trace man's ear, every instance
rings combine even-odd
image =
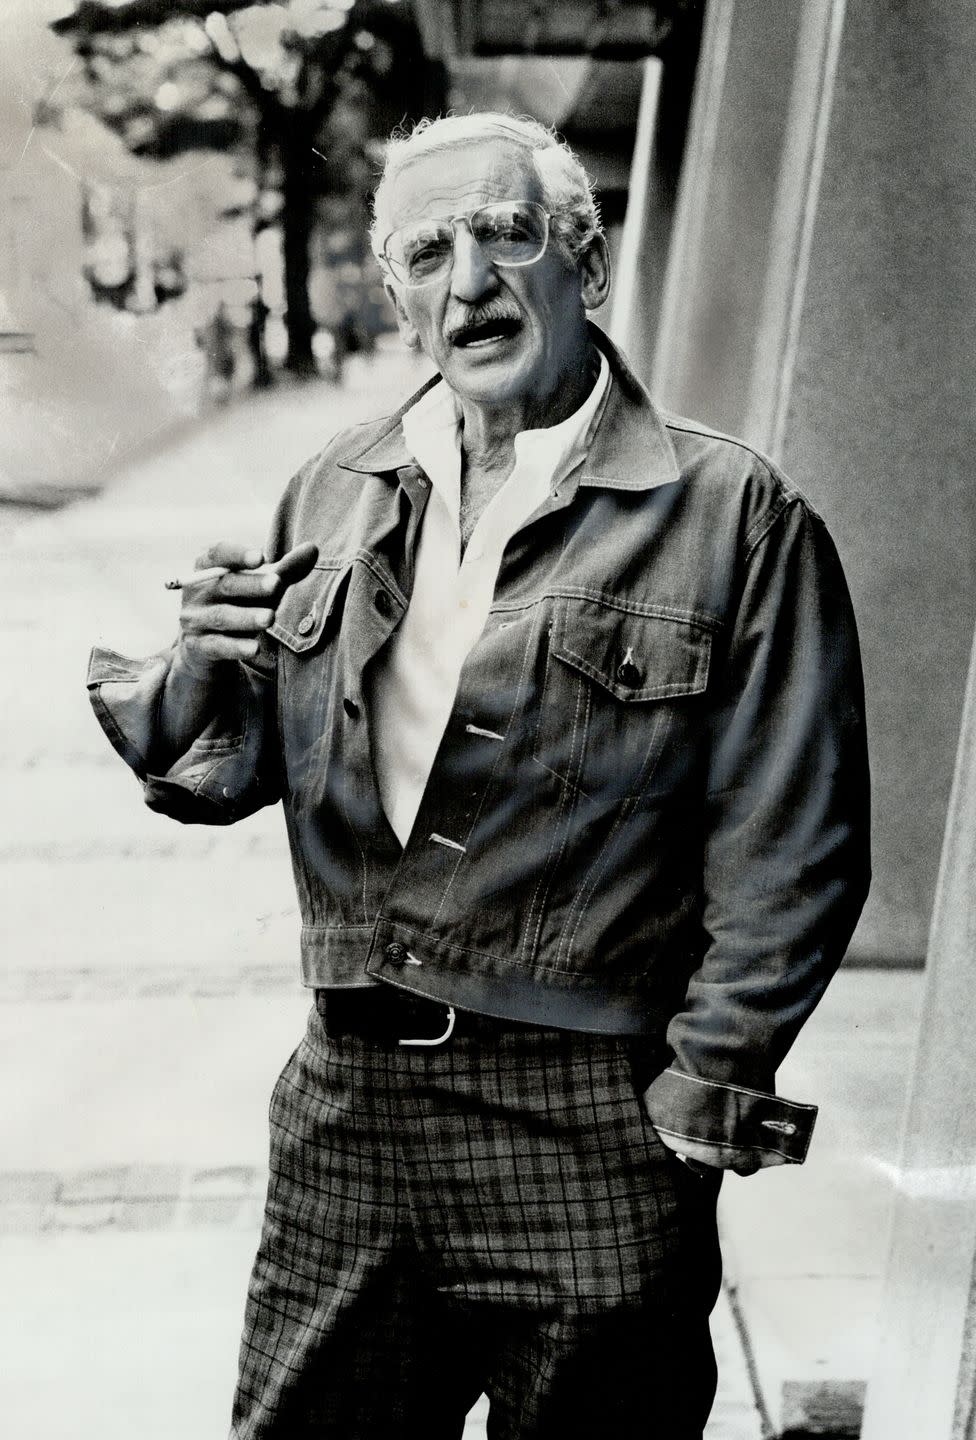
[[[397,290],[391,281],[386,281],[384,287],[387,295],[394,309],[398,330],[405,344],[412,349],[420,348],[420,337],[416,328],[410,320],[405,310]]]
[[[589,242],[578,258],[578,265],[582,282],[582,299],[586,310],[593,310],[604,304],[609,295],[611,286],[611,264],[606,238],[602,235],[596,235]]]

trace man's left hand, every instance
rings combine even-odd
[[[672,1150],[689,1169],[700,1174],[715,1169],[729,1169],[742,1176],[750,1175],[766,1166],[785,1163],[785,1158],[773,1152],[759,1152],[738,1147],[707,1143],[673,1137],[658,1130],[659,1138],[666,1147]]]

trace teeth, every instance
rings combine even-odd
[[[456,346],[466,348],[489,345],[512,338],[521,326],[515,317],[499,317],[471,324],[459,331],[453,341]]]
[[[456,343],[467,348],[495,343],[499,340],[507,338],[512,332],[506,329],[498,329],[485,333],[476,333],[470,337],[462,335]]]

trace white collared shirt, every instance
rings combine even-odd
[[[515,462],[512,472],[482,512],[462,556],[460,522],[461,474],[461,416],[453,394],[443,380],[430,389],[402,417],[406,446],[431,483],[432,491],[423,519],[417,550],[413,591],[408,609],[377,664],[373,685],[373,745],[381,798],[389,822],[401,843],[406,846],[454,701],[462,666],[485,626],[495,589],[502,556],[509,541],[552,492],[585,458],[611,380],[608,362],[601,353],[599,376],[583,404],[567,419],[552,427],[523,431],[515,437]]]

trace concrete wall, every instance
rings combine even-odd
[[[924,950],[961,714],[967,662],[976,611],[976,177],[973,164],[976,111],[976,10],[968,0],[919,1],[894,7],[878,2],[848,5],[783,444],[783,460],[823,505],[841,535],[862,625],[875,774],[877,878],[860,937],[864,947],[879,954],[920,955]]]
[[[976,178],[972,159],[976,90],[976,8],[967,0],[908,0],[894,7],[887,0],[710,0],[690,147],[651,378],[661,402],[742,434],[775,455],[828,519],[846,566],[861,626],[874,770],[875,884],[851,953],[869,960],[918,961],[924,953],[961,712],[967,659],[976,613],[976,403]]]

